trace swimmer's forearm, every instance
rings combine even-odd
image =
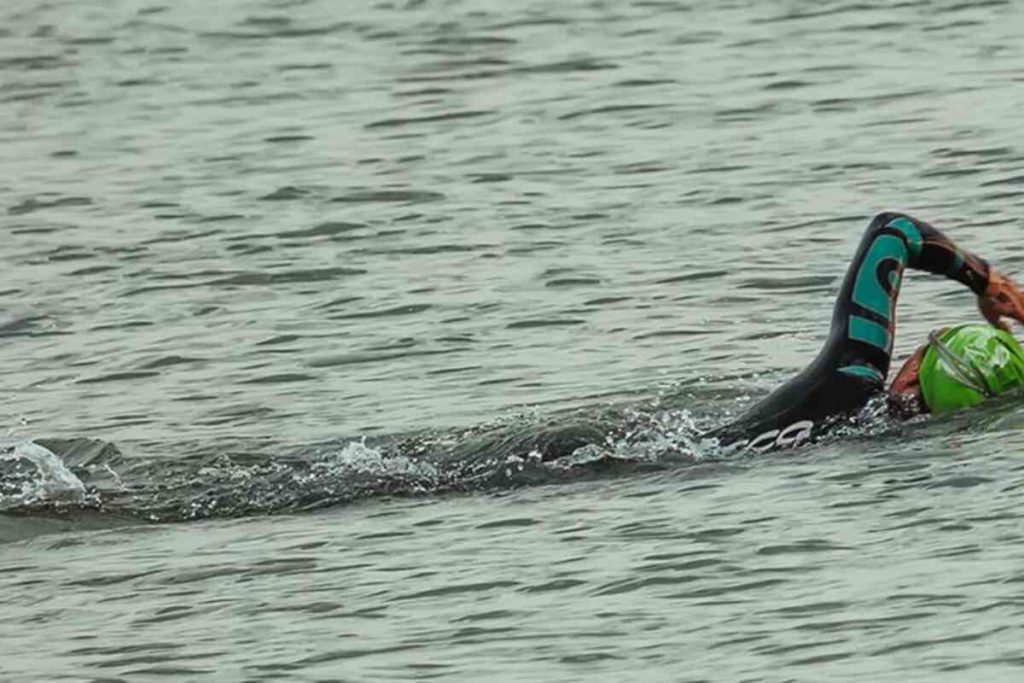
[[[921,237],[920,249],[911,255],[915,256],[908,265],[913,268],[945,276],[960,282],[968,287],[977,295],[983,295],[988,285],[990,268],[985,260],[969,251],[960,247],[940,231],[927,223],[907,217],[917,228]]]

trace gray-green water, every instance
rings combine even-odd
[[[1024,526],[1018,509],[1024,412],[1010,402],[967,416],[899,425],[874,417],[841,438],[769,457],[728,457],[694,441],[699,428],[723,422],[810,360],[822,343],[837,282],[871,214],[890,207],[915,213],[1012,273],[1024,259],[1019,224],[1024,185],[1024,9],[1011,2],[734,2],[260,1],[177,2],[6,0],[0,8],[0,426],[0,677],[4,680],[299,680],[620,681],[1020,680],[1024,663]],[[974,317],[972,295],[941,279],[912,275],[901,297],[898,350],[906,354],[936,325]]]

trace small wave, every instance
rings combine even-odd
[[[11,215],[16,216],[34,212],[41,210],[62,207],[86,206],[93,204],[93,199],[86,197],[82,197],[72,196],[70,197],[60,197],[50,200],[31,197],[15,205],[8,208],[7,212]]]

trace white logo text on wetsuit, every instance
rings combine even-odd
[[[759,452],[766,452],[778,448],[796,447],[810,438],[814,425],[814,421],[804,420],[792,424],[782,429],[775,429],[767,431],[755,437],[746,444],[744,451],[751,450]]]

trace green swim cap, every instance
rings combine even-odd
[[[1024,351],[1012,335],[1000,329],[983,324],[964,324],[947,330],[940,334],[933,333],[928,337],[931,341],[922,361],[919,374],[921,388],[924,401],[933,413],[947,412],[976,405],[991,397],[997,396],[1024,385]]]

